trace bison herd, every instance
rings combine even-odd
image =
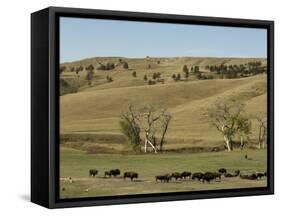
[[[155,176],[155,181],[158,182],[165,182],[167,183],[173,180],[175,181],[188,179],[202,181],[203,183],[207,182],[209,183],[212,181],[220,181],[222,177],[228,178],[237,177],[239,176],[241,179],[254,180],[258,180],[262,178],[267,176],[267,172],[258,172],[250,174],[245,174],[241,175],[240,170],[235,170],[234,173],[226,172],[228,171],[224,168],[220,168],[217,172],[196,172],[192,173],[187,171],[181,172],[175,172],[167,174]],[[103,177],[106,178],[116,177],[120,175],[121,175],[121,173],[120,169],[110,169],[112,170],[105,171]],[[139,176],[138,173],[131,171],[127,171],[123,173],[123,178],[125,181],[128,177],[132,182],[134,179],[138,179]],[[98,170],[94,169],[90,169],[89,172],[89,176],[94,177],[98,174]]]

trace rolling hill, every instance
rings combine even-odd
[[[168,112],[172,114],[172,120],[167,135],[167,147],[206,146],[216,146],[222,143],[222,136],[210,124],[206,115],[207,109],[217,103],[223,103],[226,101],[234,101],[245,104],[245,111],[248,116],[253,119],[252,138],[256,139],[257,124],[254,120],[255,117],[266,113],[267,89],[266,75],[262,74],[245,78],[227,79],[198,80],[191,74],[187,81],[180,81],[176,82],[170,77],[174,73],[182,73],[182,68],[185,63],[189,67],[195,65],[199,65],[200,69],[203,73],[211,73],[205,70],[205,65],[211,65],[224,64],[228,65],[235,64],[246,64],[250,61],[260,60],[265,66],[266,59],[213,58],[162,58],[128,59],[122,58],[122,61],[127,61],[129,65],[129,69],[125,69],[121,66],[116,66],[114,70],[106,71],[95,70],[92,86],[88,86],[85,80],[86,70],[79,72],[79,77],[80,87],[76,93],[66,94],[60,97],[60,108],[61,134],[90,134],[107,137],[112,137],[112,140],[108,139],[110,143],[114,143],[115,138],[121,134],[119,123],[121,113],[127,110],[129,104],[137,106],[149,104],[161,108],[166,108]],[[97,69],[99,62],[118,62],[119,58],[93,58],[70,63],[62,64],[68,68],[82,66],[86,67],[89,64],[93,64]],[[155,72],[159,72],[165,81],[164,83],[158,83],[154,85],[149,85],[143,80],[143,76],[147,75],[150,79]],[[77,75],[73,72],[66,71],[62,73],[61,77],[65,79],[77,79]],[[107,82],[105,78],[109,75],[113,78],[113,82]],[[137,77],[132,76],[132,71],[136,71]],[[146,66],[150,64],[150,69]]]

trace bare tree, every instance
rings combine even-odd
[[[209,110],[208,115],[212,125],[221,133],[222,133],[227,151],[229,151],[229,152],[233,150],[233,147],[232,140],[235,134],[238,130],[237,123],[237,119],[239,119],[240,118],[243,111],[244,106],[243,104],[237,105],[233,104],[229,104],[223,103],[225,104],[216,104],[214,108]]]
[[[157,151],[157,146],[159,143],[159,150],[161,151],[163,150],[163,146],[165,142],[165,136],[167,132],[169,124],[171,120],[172,116],[164,109],[157,109],[151,105],[147,105],[138,109],[137,109],[130,105],[128,111],[122,113],[121,118],[120,124],[122,133],[127,137],[129,144],[131,144],[134,150],[138,148],[141,152],[141,131],[145,138],[145,153],[147,144],[148,142],[155,151]],[[158,134],[160,138],[157,139]],[[159,142],[156,141],[159,140]]]
[[[159,145],[159,149],[161,153],[163,151],[163,147],[165,139],[165,136],[170,122],[172,118],[172,116],[164,111],[162,114],[162,116],[161,121],[163,130],[162,133]]]
[[[141,112],[142,112],[141,116],[143,117],[145,130],[148,134],[148,135],[151,139],[154,145],[156,146],[156,139],[155,135],[156,131],[156,125],[157,121],[161,118],[162,112],[157,111],[153,106],[149,105],[148,105],[144,107]]]

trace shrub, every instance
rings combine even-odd
[[[153,85],[157,83],[153,80],[149,80],[148,83],[148,85]]]
[[[112,82],[113,81],[112,76],[111,78],[108,74],[106,78],[108,82]]]
[[[126,62],[123,63],[123,68],[126,69],[130,68],[129,67],[128,63]]]
[[[144,81],[147,81],[148,80],[147,75],[144,75]]]

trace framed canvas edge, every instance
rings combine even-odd
[[[85,9],[55,7],[49,7],[49,56],[49,89],[50,93],[49,104],[50,113],[49,114],[49,129],[50,133],[49,154],[49,204],[48,208],[55,208],[74,207],[108,205],[142,203],[201,199],[236,197],[248,196],[265,195],[274,194],[274,21],[240,19],[194,16],[134,12]],[[111,17],[111,19],[119,18],[132,20],[145,18],[146,21],[152,20],[156,22],[158,20],[176,22],[192,22],[212,25],[251,27],[255,26],[262,28],[267,28],[268,32],[268,92],[268,115],[269,123],[268,132],[269,136],[268,161],[268,186],[264,188],[234,189],[224,190],[197,191],[194,193],[187,192],[172,194],[155,194],[135,195],[108,197],[97,199],[89,197],[86,200],[82,198],[65,200],[58,200],[57,197],[58,190],[56,178],[59,173],[57,171],[58,162],[56,156],[58,149],[56,130],[58,120],[55,115],[56,109],[56,104],[58,97],[58,86],[56,72],[58,62],[58,48],[57,44],[58,40],[57,36],[58,28],[56,24],[56,18],[62,14],[67,14],[77,16],[81,15],[86,16],[90,16]]]

